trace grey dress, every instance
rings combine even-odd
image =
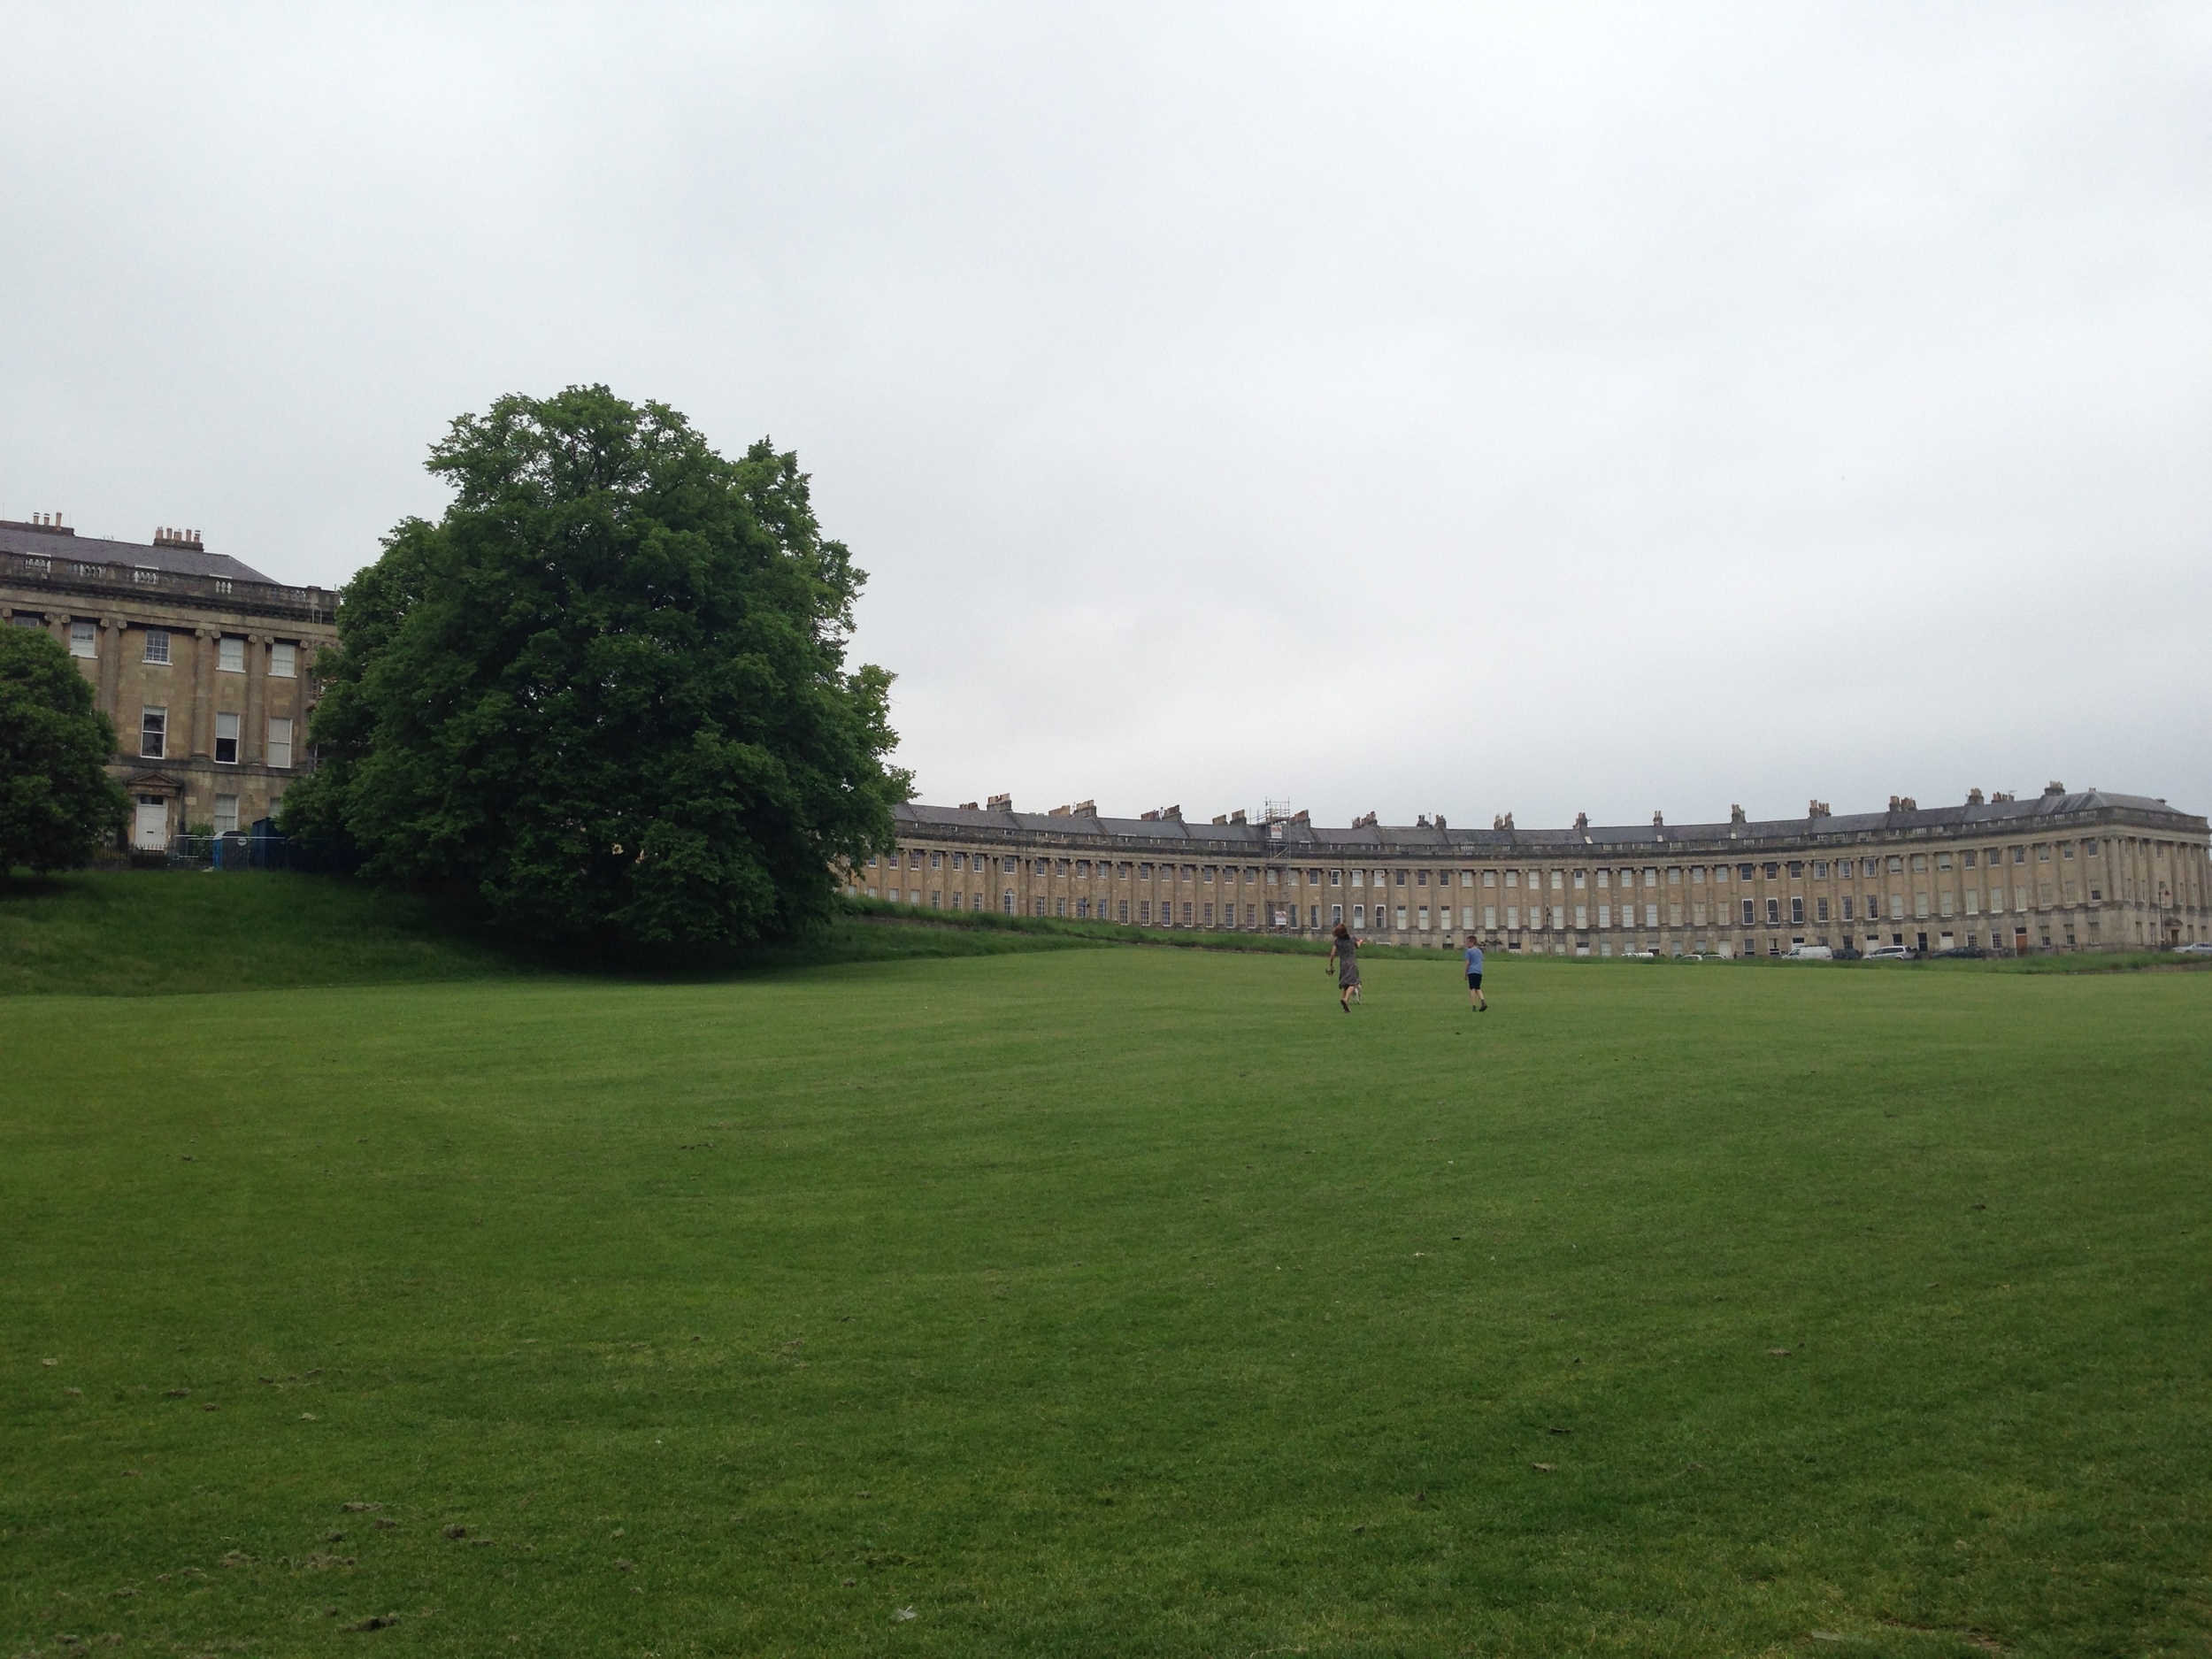
[[[1361,982],[1356,956],[1356,941],[1348,938],[1333,941],[1337,962],[1337,981],[1340,988],[1357,985]]]

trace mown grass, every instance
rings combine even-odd
[[[1234,953],[1097,949],[804,967],[672,984],[547,975],[201,995],[1,1000],[0,1323],[0,1633],[10,1653],[118,1635],[121,1653],[973,1654],[2202,1653],[2212,1640],[2212,1383],[2205,1179],[2212,1169],[2212,981],[2193,974],[2054,978],[1988,972],[1654,972],[1654,964],[1493,958],[1494,1013],[1470,1015],[1450,957],[1377,958],[1350,1018],[1313,959]]]

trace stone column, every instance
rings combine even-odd
[[[192,667],[192,704],[190,731],[190,756],[196,759],[211,758],[213,731],[212,681],[216,640],[211,631],[204,627],[194,630],[194,660]]]
[[[126,647],[127,636],[122,618],[111,616],[101,618],[98,622],[98,706],[117,726],[119,745],[127,752],[135,754],[137,721],[128,722],[128,731],[118,706],[121,658]]]
[[[245,644],[247,683],[242,724],[240,758],[242,768],[265,762],[265,723],[263,718],[265,662],[268,636],[259,634],[249,634]]]

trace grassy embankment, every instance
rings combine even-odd
[[[1365,1007],[1342,1017],[1315,961],[1257,954],[1110,949],[818,964],[660,983],[531,971],[350,890],[246,878],[143,877],[123,904],[64,890],[0,903],[0,958],[105,988],[211,988],[205,956],[403,982],[184,995],[1,998],[0,1643],[50,1653],[113,1632],[127,1652],[1177,1654],[1724,1653],[2202,1653],[2212,1638],[2207,1176],[2212,1176],[2212,980],[2197,974],[2046,976],[1993,971],[1656,971],[1652,964],[1494,958],[1495,1012],[1470,1016],[1448,956],[1373,959]]]
[[[849,962],[1062,949],[1096,941],[1050,930],[886,928],[848,915],[824,935],[793,945],[739,949],[671,964],[557,957],[509,946],[472,924],[465,910],[433,898],[384,891],[349,879],[274,873],[225,874],[135,872],[69,874],[45,880],[0,881],[0,994],[142,995],[577,975],[707,979]]]

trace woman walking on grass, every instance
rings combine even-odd
[[[1334,928],[1327,967],[1334,972],[1339,987],[1340,1010],[1348,1014],[1350,999],[1361,985],[1357,962],[1357,942],[1352,938],[1347,926],[1340,922]]]

